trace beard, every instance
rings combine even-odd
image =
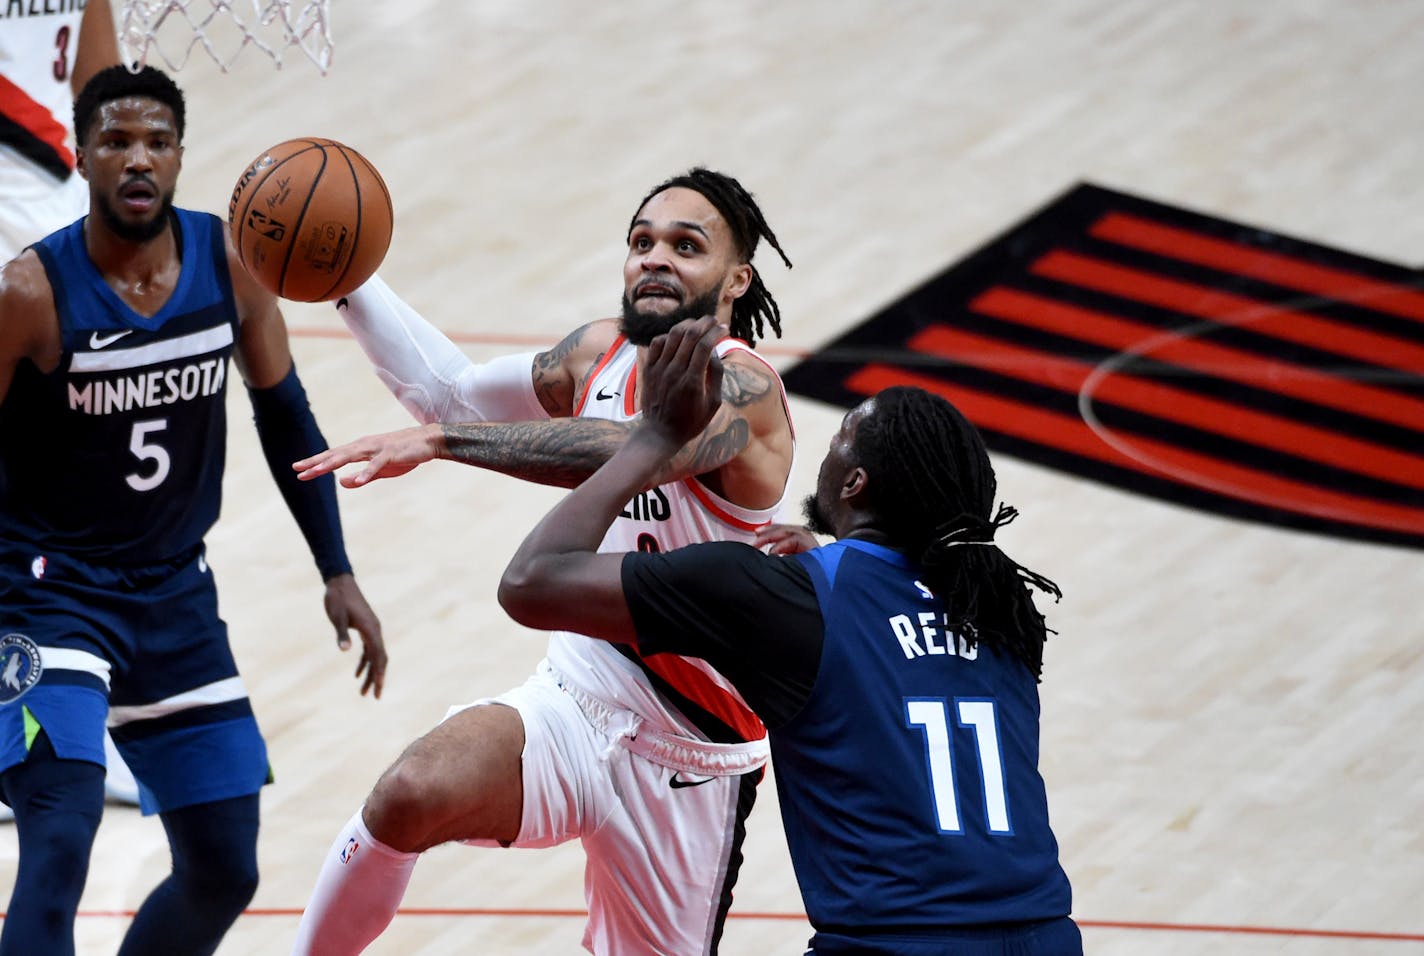
[[[719,290],[715,288],[704,295],[680,305],[671,312],[664,315],[639,313],[626,292],[623,297],[620,330],[630,342],[638,346],[648,346],[655,337],[669,331],[682,320],[699,318],[706,315],[715,315],[719,298]]]
[[[803,502],[803,514],[805,518],[807,528],[814,533],[820,535],[835,537],[835,531],[831,526],[828,518],[820,505],[817,495],[813,494],[807,495]]]
[[[161,235],[168,226],[173,207],[174,193],[170,191],[160,197],[159,205],[155,215],[150,219],[137,222],[130,222],[122,219],[106,197],[99,199],[99,210],[105,226],[120,239],[130,242],[147,242]]]

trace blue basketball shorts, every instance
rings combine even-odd
[[[105,724],[139,784],[141,808],[147,814],[255,793],[271,779],[267,752],[229,646],[225,623],[219,618],[215,585],[201,548],[171,562],[143,567],[99,565],[25,545],[0,541],[0,772],[24,760],[41,728],[59,757],[103,764]]]

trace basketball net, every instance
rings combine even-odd
[[[201,47],[224,73],[248,45],[257,48],[281,69],[284,55],[295,47],[325,74],[330,66],[333,46],[329,25],[329,0],[123,0],[118,36],[121,55],[133,71],[157,58],[174,71],[183,69],[196,47]]]

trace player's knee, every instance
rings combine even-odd
[[[367,799],[363,818],[372,836],[394,849],[409,852],[425,849],[421,844],[435,822],[449,811],[449,791],[425,760],[403,757],[380,778]]]
[[[259,875],[255,858],[241,854],[228,858],[209,858],[187,861],[188,865],[175,868],[174,877],[180,884],[180,892],[213,923],[228,924],[235,920],[252,900],[259,883]]]

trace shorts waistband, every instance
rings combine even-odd
[[[737,744],[721,744],[678,735],[667,734],[647,726],[644,720],[634,712],[610,704],[576,687],[545,660],[539,666],[578,706],[592,725],[615,739],[616,744],[658,765],[686,773],[714,776],[739,776],[763,767],[769,758],[769,744],[766,738]]]

